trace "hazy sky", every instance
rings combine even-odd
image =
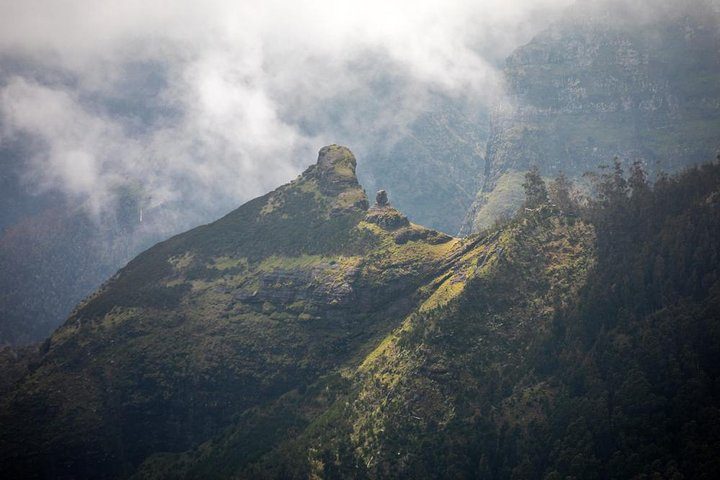
[[[363,0],[147,1],[127,0],[1,0],[0,11],[0,143],[22,134],[33,140],[33,156],[23,159],[28,189],[61,191],[96,214],[112,204],[119,187],[129,186],[143,193],[149,206],[180,201],[211,211],[218,203],[235,205],[289,180],[311,162],[322,145],[343,139],[333,138],[338,131],[357,132],[357,142],[373,142],[371,131],[401,129],[423,107],[428,95],[438,93],[467,99],[480,108],[502,99],[502,81],[498,68],[509,51],[525,42],[570,0]],[[348,97],[361,106],[383,96],[381,89],[396,89],[387,105],[379,104],[360,115],[337,100]]]

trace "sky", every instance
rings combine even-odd
[[[20,159],[24,187],[33,192],[58,192],[96,217],[115,207],[121,193],[131,191],[149,211],[169,205],[183,205],[173,214],[191,222],[247,200],[288,181],[313,162],[320,146],[343,141],[353,150],[366,151],[367,143],[393,140],[386,132],[401,132],[437,94],[466,101],[475,108],[490,108],[504,100],[501,69],[504,57],[543,28],[571,0],[367,0],[362,2],[338,0],[143,1],[133,0],[0,0],[0,144],[22,139],[32,145]]]

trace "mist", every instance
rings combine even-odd
[[[57,192],[96,219],[116,208],[119,196],[130,189],[155,227],[164,233],[209,219],[296,176],[313,160],[317,150],[327,143],[346,143],[359,156],[361,177],[365,173],[362,155],[383,143],[392,143],[437,94],[453,98],[473,109],[487,109],[505,100],[501,72],[504,56],[548,24],[570,0],[348,2],[344,1],[254,2],[161,2],[115,1],[99,3],[75,0],[62,2],[34,1],[0,3],[0,142],[9,142],[21,135],[32,143],[32,155],[20,158],[24,189],[36,193]]]

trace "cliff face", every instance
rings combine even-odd
[[[565,17],[508,57],[505,73],[512,102],[496,112],[493,118],[483,185],[468,216],[465,231],[479,230],[516,208],[520,182],[517,173],[537,164],[543,175],[553,176],[561,172],[576,177],[617,156],[626,161],[642,160],[650,171],[675,171],[685,166],[713,160],[720,146],[720,22],[716,3],[702,1],[680,5],[676,2],[642,2],[589,1],[578,3],[566,12]]]

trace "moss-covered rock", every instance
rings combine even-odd
[[[368,212],[364,221],[375,224],[386,230],[396,230],[402,227],[406,227],[410,225],[409,219],[393,207],[387,206],[373,206]]]

